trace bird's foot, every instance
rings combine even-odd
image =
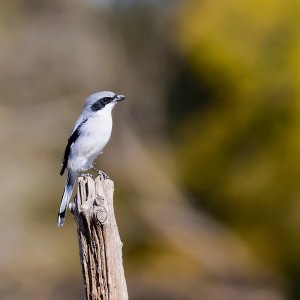
[[[101,178],[101,179],[105,180],[106,179],[110,179],[110,178],[107,174],[96,167],[94,163],[91,167],[91,169],[98,173],[98,174]]]
[[[92,164],[91,169],[98,173],[102,172],[101,171],[101,170],[98,169],[95,165],[96,164]]]
[[[94,176],[90,173],[87,173],[81,172],[78,174],[82,177],[92,177]]]
[[[100,170],[98,173],[100,177],[101,176],[103,180],[110,179],[110,177],[104,172]]]

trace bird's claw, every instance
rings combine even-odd
[[[92,179],[93,175],[90,173],[86,173],[80,172],[80,176],[83,177],[91,177]]]
[[[98,173],[98,174],[101,178],[101,179],[105,180],[106,179],[110,179],[110,177],[104,172],[98,169],[95,165],[94,163],[91,167],[91,169]]]
[[[99,176],[101,176],[103,180],[110,179],[110,177],[105,173],[106,172],[100,171],[98,172]]]
[[[91,167],[91,169],[98,173],[102,172],[95,166],[95,165],[94,163]]]

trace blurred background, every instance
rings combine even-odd
[[[88,95],[96,91],[110,90],[127,95],[127,99],[114,110],[114,128],[111,141],[96,164],[115,181],[115,202],[117,219],[122,240],[125,269],[130,299],[135,300],[199,299],[210,300],[300,300],[300,83],[300,5],[298,1],[266,0],[187,0],[183,1],[151,0],[13,0],[0,2],[0,92],[1,190],[0,213],[0,300],[84,299],[75,222],[69,212],[64,228],[56,228],[56,216],[66,178],[59,177],[60,165],[67,139]]]

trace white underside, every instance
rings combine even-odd
[[[110,138],[112,129],[112,120],[111,113],[113,107],[106,107],[102,110],[99,111],[92,116],[84,123],[80,129],[80,135],[74,144],[72,144],[70,156],[68,162],[68,169],[75,172],[81,172],[90,169],[94,161],[98,155],[102,153],[104,148],[108,142]]]

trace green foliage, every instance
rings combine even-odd
[[[238,230],[244,235],[265,260],[284,270],[300,270],[300,212],[299,207],[300,183],[300,92],[299,88],[300,60],[300,38],[299,15],[300,3],[296,1],[238,1],[204,0],[202,1],[188,1],[181,14],[179,42],[186,56],[187,66],[200,86],[204,84],[212,89],[208,105],[189,112],[178,127],[178,153],[185,186],[195,197],[196,204],[207,209]],[[190,99],[183,96],[180,100],[188,105]],[[203,101],[200,94],[199,102]]]

